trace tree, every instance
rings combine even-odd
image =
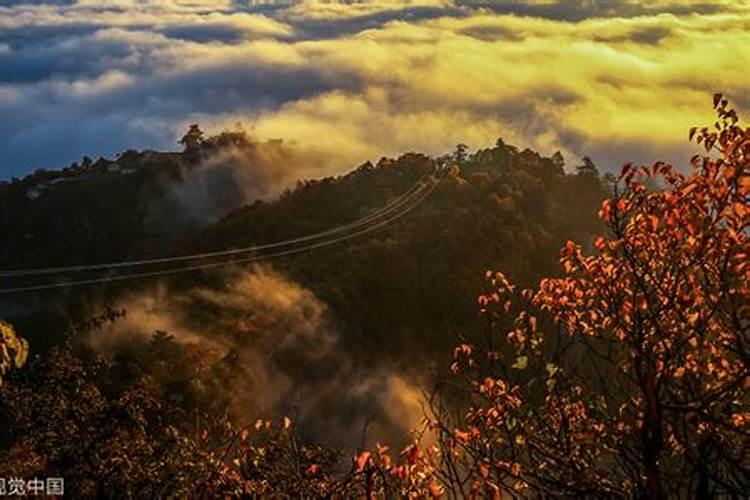
[[[560,151],[556,151],[551,158],[553,164],[559,171],[563,171],[564,170],[565,162],[564,158],[561,152]]]
[[[225,148],[229,147],[246,148],[254,145],[254,140],[245,130],[241,123],[237,123],[234,128],[234,130],[225,130],[216,135],[200,141],[202,146],[205,148]]]
[[[500,273],[488,273],[491,290],[478,300],[492,325],[504,332],[505,343],[496,338],[484,348],[462,344],[456,351],[453,369],[468,379],[472,402],[464,420],[457,424],[438,412],[434,422],[450,464],[462,461],[466,482],[487,496],[529,490],[539,494],[649,498],[739,496],[748,491],[748,451],[750,447],[750,402],[747,389],[750,382],[750,278],[748,228],[750,220],[750,128],[740,128],[736,114],[721,95],[715,98],[717,132],[691,130],[708,154],[692,158],[693,172],[687,177],[661,161],[650,167],[624,166],[613,198],[604,202],[599,213],[610,234],[596,238],[594,255],[584,255],[580,246],[569,241],[561,251],[564,277],[542,280],[537,289],[519,290]],[[654,177],[662,179],[664,188],[651,192],[645,184]],[[463,489],[455,474],[447,487]]]
[[[596,176],[600,175],[598,169],[591,158],[585,155],[582,159],[582,164],[576,167],[576,171],[580,174],[591,175]]]
[[[455,150],[453,154],[453,158],[456,163],[460,165],[464,163],[467,159],[468,147],[466,144],[461,143],[455,146]]]
[[[200,128],[198,124],[191,124],[188,130],[185,134],[180,140],[179,143],[183,145],[185,149],[185,152],[191,153],[195,152],[199,150],[203,140],[204,133]]]

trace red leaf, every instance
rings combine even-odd
[[[357,469],[358,472],[362,472],[365,468],[370,458],[371,454],[370,452],[366,451],[360,454],[356,459]]]
[[[430,483],[429,488],[431,495],[433,498],[437,498],[441,497],[442,493],[442,488],[434,481]]]
[[[656,215],[653,215],[649,216],[652,231],[656,231],[658,228],[659,223],[659,219]]]

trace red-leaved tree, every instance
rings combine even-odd
[[[456,349],[454,368],[471,386],[470,410],[459,422],[437,410],[432,423],[442,445],[439,472],[449,494],[493,497],[535,494],[648,498],[683,497],[705,498],[726,495],[737,498],[749,491],[750,420],[748,390],[750,383],[750,276],[748,231],[750,183],[750,128],[741,128],[736,114],[720,94],[713,103],[718,116],[714,129],[693,129],[690,134],[707,152],[692,159],[693,171],[688,177],[661,161],[650,167],[624,166],[612,198],[604,202],[599,213],[609,233],[596,239],[593,254],[587,255],[579,245],[569,241],[560,253],[564,277],[543,280],[536,289],[519,290],[500,273],[487,273],[492,290],[479,297],[480,306],[495,327],[486,346],[464,344]]]

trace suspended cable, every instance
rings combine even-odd
[[[425,187],[424,181],[433,174],[428,172],[407,190],[393,201],[358,220],[320,232],[282,241],[225,250],[186,255],[85,265],[81,265],[0,271],[0,278],[7,278],[37,276],[111,269],[116,269],[197,260],[248,253],[271,249],[304,242],[350,230],[362,226],[399,208],[410,201],[414,197]]]
[[[227,261],[215,262],[159,271],[147,272],[71,281],[7,288],[0,289],[0,294],[8,294],[26,292],[39,291],[78,286],[99,284],[154,277],[158,277],[248,263],[290,255],[328,246],[373,232],[389,225],[406,215],[423,202],[432,192],[438,183],[433,181],[424,193],[404,209],[393,216],[359,231],[325,241],[308,244],[299,248],[281,251],[265,255],[256,255],[249,257]]]

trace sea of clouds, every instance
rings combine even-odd
[[[188,124],[198,122],[211,132],[242,122],[261,138],[286,138],[327,157],[323,174],[339,172],[366,160],[410,150],[441,154],[460,141],[476,147],[492,144],[497,137],[549,153],[560,148],[568,157],[590,155],[603,169],[613,169],[626,160],[649,161],[659,158],[683,163],[688,156],[687,129],[711,120],[710,97],[717,90],[729,95],[740,109],[750,109],[750,49],[750,7],[743,1],[652,0],[641,2],[626,0],[424,1],[278,2],[179,0],[42,0],[30,1],[0,0],[0,179],[29,172],[38,167],[61,167],[84,156],[111,155],[129,148],[173,149]]]

